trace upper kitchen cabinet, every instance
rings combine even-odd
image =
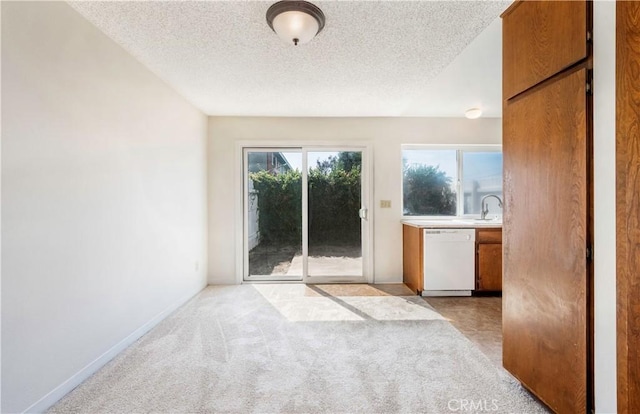
[[[517,1],[503,15],[503,96],[507,99],[511,98],[587,57],[588,53],[588,19],[590,18],[586,1]],[[554,3],[553,7],[549,7],[549,3]]]

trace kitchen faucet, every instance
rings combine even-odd
[[[481,220],[485,220],[487,215],[489,211],[488,206],[486,202],[486,199],[492,197],[497,199],[498,201],[498,206],[503,209],[503,204],[501,198],[496,195],[491,194],[483,197],[481,201]]]

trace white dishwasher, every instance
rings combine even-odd
[[[424,289],[421,296],[470,296],[475,287],[475,229],[424,229],[424,254],[423,261],[424,273],[423,277]]]

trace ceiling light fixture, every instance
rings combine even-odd
[[[465,111],[465,117],[469,119],[475,119],[479,118],[482,114],[482,110],[483,109],[475,107],[477,108],[472,108]]]
[[[307,43],[314,38],[317,34],[321,32],[325,24],[325,17],[323,12],[315,5],[306,1],[300,1],[284,0],[273,4],[266,12],[266,19],[269,26],[280,38],[288,43],[291,42],[295,45]]]

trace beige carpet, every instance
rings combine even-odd
[[[475,346],[418,297],[374,296],[331,296],[319,288],[300,285],[243,285],[208,288],[50,409],[50,413],[317,413],[438,413],[461,412],[530,413],[547,412],[505,371],[495,367]]]

